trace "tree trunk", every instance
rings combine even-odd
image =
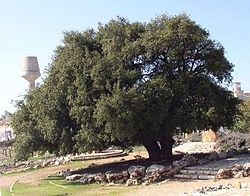
[[[173,158],[172,147],[175,142],[175,140],[171,137],[162,136],[160,139],[161,151],[161,158],[163,159],[167,159],[172,160]]]
[[[148,140],[143,142],[143,144],[147,151],[149,155],[149,159],[153,160],[155,161],[164,159],[165,160],[167,159],[171,161],[173,159],[172,148],[172,147],[175,142],[175,140],[171,137],[162,136],[160,139],[160,141],[158,142],[155,140]]]
[[[158,141],[152,140],[150,141],[144,141],[143,144],[146,149],[147,150],[149,155],[149,159],[154,160],[156,161],[161,159],[161,151],[160,147],[157,142]]]

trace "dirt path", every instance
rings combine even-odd
[[[32,185],[37,185],[41,179],[45,179],[48,175],[52,175],[56,173],[61,170],[69,168],[70,169],[75,167],[74,165],[66,164],[67,165],[62,165],[50,167],[38,170],[32,170],[30,173],[29,171],[30,175],[28,175],[20,179],[19,182],[25,183],[29,183]],[[83,162],[83,166],[87,164],[86,163],[90,165],[90,164],[94,163],[95,164],[100,164],[109,163],[121,160],[121,159],[128,160],[134,159],[134,156],[138,154],[139,153],[131,153],[127,156],[123,157],[118,157],[106,159],[92,160]],[[8,175],[4,176],[0,176],[0,187],[7,187],[11,186],[12,183],[21,176],[24,175],[24,173],[20,173],[18,174]],[[147,153],[143,152],[142,151],[141,156],[146,157],[147,157]],[[27,173],[25,172],[25,175],[29,173]]]
[[[192,192],[196,189],[206,186],[226,185],[230,183],[231,184],[235,184],[239,182],[244,183],[250,183],[250,177],[244,177],[246,178],[235,179],[231,179],[215,181],[211,180],[195,180],[191,181],[179,180],[171,180],[166,182],[166,183],[158,185],[152,185],[144,187],[141,187],[137,190],[124,194],[122,195],[126,196],[130,196],[131,194],[134,196],[166,196],[174,196],[185,195],[190,196]],[[210,195],[240,195],[242,196],[247,195],[245,196],[250,195],[250,189],[231,189],[229,190],[225,190],[213,192],[212,191]],[[235,194],[230,194],[233,193]]]
[[[1,176],[0,179],[0,187],[7,187],[11,186],[11,184],[21,176],[25,175],[26,176],[22,178],[18,181],[21,182],[30,183],[35,185],[36,184],[40,181],[39,180],[46,178],[47,175],[56,173],[58,171],[66,168],[70,168],[66,165],[63,165],[59,166],[53,167],[42,169],[44,170],[34,170],[30,172],[21,173],[14,175],[16,174],[11,175]]]

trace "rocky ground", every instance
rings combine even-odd
[[[232,186],[236,185],[239,181],[244,185],[249,184],[250,180],[250,176],[245,178],[240,179],[224,179],[219,181],[207,180],[178,180],[172,179],[162,184],[153,184],[148,186],[144,186],[141,188],[139,188],[131,193],[123,194],[121,195],[130,196],[130,195],[137,196],[142,196],[140,195],[147,196],[182,196],[204,196],[208,195],[213,196],[213,195],[224,196],[249,196],[250,194],[250,188],[246,188],[242,187],[241,189],[237,188],[223,189],[215,191],[210,192],[200,193],[196,190],[203,188],[201,187],[215,187],[220,186],[220,185],[225,187],[229,184],[232,184]]]
[[[119,184],[125,184],[128,186],[141,184],[145,185],[160,184],[164,182],[173,180],[177,173],[186,168],[192,168],[192,174],[199,174],[193,172],[204,172],[205,169],[210,168],[217,168],[216,173],[212,176],[214,180],[233,178],[242,179],[240,178],[250,176],[250,154],[245,154],[237,155],[235,150],[225,153],[219,153],[214,150],[214,143],[206,143],[196,142],[192,143],[190,142],[177,147],[173,151],[177,153],[186,153],[181,159],[174,161],[172,165],[165,165],[155,164],[146,166],[139,163],[131,166],[127,169],[119,171],[113,170],[108,171],[100,170],[103,172],[95,173],[87,173],[76,171],[63,171],[59,174],[65,176],[68,182],[76,182],[84,184],[98,183],[105,184],[109,186],[113,186]],[[197,189],[194,189],[195,185],[192,191],[186,192],[183,191],[183,194],[209,194],[214,192],[233,191],[237,188],[241,191],[249,192],[250,188],[249,183],[243,183],[243,184],[236,182],[236,186],[232,184],[221,184],[217,183],[215,187],[208,184]],[[196,156],[201,154],[203,156]],[[193,152],[191,154],[187,152]],[[188,175],[182,175],[183,177]],[[196,179],[190,179],[194,181]]]
[[[131,167],[125,171],[117,172],[116,171],[110,172],[106,170],[103,173],[96,176],[91,176],[91,174],[86,175],[81,173],[76,179],[83,184],[95,182],[101,182],[104,176],[109,183],[105,185],[111,185],[123,183],[127,182],[127,185],[134,185],[143,183],[143,184],[148,186],[141,186],[133,192],[133,195],[188,195],[200,195],[204,194],[209,195],[250,195],[250,185],[249,187],[250,177],[241,178],[215,181],[211,180],[191,180],[168,178],[172,176],[174,167],[172,167],[156,164],[140,166],[146,154],[140,154],[143,156],[139,157],[138,164]],[[250,154],[244,154],[220,160],[215,160],[205,164],[194,166],[198,168],[207,167],[221,168],[230,167],[236,164],[245,164],[250,161]],[[214,151],[212,142],[208,144],[204,143],[191,142],[175,148],[173,152],[187,152],[191,151],[195,154],[202,152],[200,151],[212,152]],[[47,175],[55,173],[56,171],[62,172],[62,170],[70,172],[75,170],[67,170],[67,166],[61,166],[59,165],[42,172],[31,174],[27,177],[24,177],[21,181],[26,183],[30,183],[36,179],[42,179]],[[109,162],[109,165],[113,160],[116,163],[120,163],[120,161],[130,160],[134,158],[136,154],[130,154],[129,156],[122,158],[114,158],[99,160],[94,160],[90,166],[94,168],[99,165]],[[192,155],[187,155],[175,163],[177,168],[199,163]],[[0,180],[12,182],[11,176],[5,176]],[[73,181],[73,176],[68,177],[68,181]],[[211,160],[205,157],[204,157],[206,161]],[[67,174],[64,176],[71,176]],[[240,187],[238,186],[240,181]]]
[[[216,143],[214,142],[205,142],[207,143],[199,142],[188,142],[173,148],[173,153],[185,153],[190,154],[205,153],[209,153],[214,151],[214,147]]]

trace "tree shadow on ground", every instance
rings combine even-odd
[[[76,171],[76,173],[81,174],[85,173],[88,174],[94,174],[96,173],[110,171],[110,170],[118,172],[122,171],[127,170],[130,166],[137,165],[148,167],[153,164],[160,164],[165,166],[169,166],[172,165],[173,161],[178,160],[182,158],[184,154],[177,154],[172,156],[174,157],[170,160],[153,161],[147,158],[139,159],[128,160],[124,160],[123,157],[120,161],[110,162],[112,163],[95,164],[93,161],[93,163],[89,165],[89,167],[81,169]],[[207,153],[202,153],[200,154],[195,154],[194,156],[197,158],[202,158],[208,155]]]

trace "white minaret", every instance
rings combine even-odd
[[[24,56],[22,67],[23,65],[22,73],[22,77],[28,81],[29,83],[29,90],[31,90],[35,88],[35,80],[39,78],[41,76],[39,67],[37,57],[33,56],[26,56],[25,58]]]

